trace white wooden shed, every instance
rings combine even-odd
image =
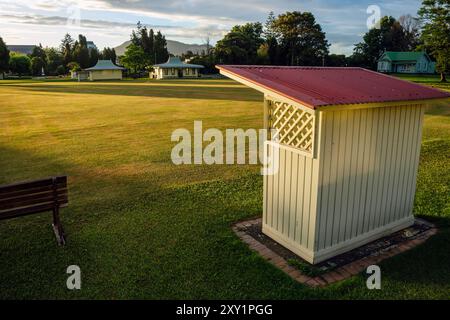
[[[416,185],[424,111],[426,106],[433,103],[449,103],[449,93],[359,68],[277,67],[269,66],[217,66],[222,74],[264,93],[264,124],[267,129],[278,129],[277,137],[271,137],[266,143],[269,158],[278,152],[279,170],[274,174],[264,176],[263,232],[310,263],[318,263],[411,225],[415,222],[412,211]]]
[[[98,60],[97,64],[90,68],[84,69],[85,72],[88,72],[88,78],[90,81],[105,80],[122,80],[122,72],[126,69],[121,67],[116,66],[111,60]],[[81,78],[83,75],[81,72]]]

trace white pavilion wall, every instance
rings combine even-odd
[[[89,74],[89,78],[91,81],[102,80],[121,80],[122,78],[122,70],[97,70],[95,71],[90,71]]]
[[[311,263],[316,263],[406,227],[413,223],[412,207],[414,199],[421,141],[421,131],[425,106],[421,105],[405,105],[400,106],[334,111],[321,111],[316,114],[315,151],[311,155],[292,147],[281,145],[271,141],[267,142],[270,157],[274,154],[274,148],[279,145],[279,172],[264,177],[264,199],[263,232]]]
[[[318,256],[328,256],[357,246],[412,224],[413,218],[412,213],[420,151],[423,116],[425,107],[421,105],[406,105],[400,106],[326,112],[321,113],[322,120],[319,155],[320,159],[319,182],[315,248]]]
[[[305,153],[290,147],[271,142],[267,142],[268,148],[268,154],[271,159],[278,154],[279,168],[274,175],[266,175],[264,178],[264,197],[263,232],[270,236],[285,246],[303,257],[312,259],[314,250],[316,218],[315,214],[317,205],[317,198],[319,161],[311,156]],[[278,153],[273,149],[279,148]]]

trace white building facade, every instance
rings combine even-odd
[[[191,64],[182,62],[179,57],[170,57],[166,63],[162,64],[158,64],[153,66],[154,70],[150,74],[150,78],[156,79],[185,78],[196,78],[200,77],[199,70],[205,67],[201,65]]]

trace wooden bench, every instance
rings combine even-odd
[[[50,211],[53,213],[53,228],[58,242],[61,246],[65,244],[65,238],[63,228],[60,221],[59,212],[59,208],[67,206],[68,202],[67,180],[67,176],[59,176],[45,179],[18,183],[0,186],[0,220],[8,219],[33,214]]]

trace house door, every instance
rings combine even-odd
[[[181,78],[183,77],[183,70],[182,69],[178,69],[178,77]]]

